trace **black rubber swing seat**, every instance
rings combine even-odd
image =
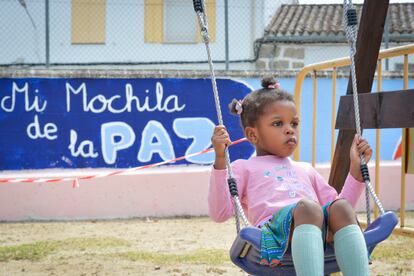
[[[290,248],[286,253],[281,261],[282,266],[272,267],[261,265],[259,264],[261,259],[260,255],[261,233],[261,229],[256,227],[251,227],[250,226],[242,229],[237,236],[230,250],[230,256],[233,263],[251,275],[258,275],[262,276],[267,275],[296,275],[291,255]],[[398,217],[392,212],[390,211],[383,214],[370,224],[364,232],[364,236],[368,251],[370,254],[378,243],[386,239],[392,232],[398,222]],[[325,253],[325,260],[324,273],[328,274],[341,271],[340,270],[337,264],[333,247],[327,246]]]

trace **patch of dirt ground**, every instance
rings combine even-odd
[[[164,275],[247,275],[231,263],[227,253],[235,237],[235,226],[233,220],[218,224],[205,217],[191,218],[143,219],[98,221],[49,222],[0,223],[0,275]],[[392,237],[379,246],[380,257],[370,266],[372,275],[414,275],[414,239],[405,237]],[[393,256],[388,256],[387,251]]]

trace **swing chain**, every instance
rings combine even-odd
[[[351,75],[353,94],[353,99],[355,116],[356,130],[357,133],[360,137],[362,133],[361,128],[359,108],[359,102],[356,78],[355,63],[356,50],[357,30],[357,15],[355,7],[353,5],[351,0],[344,0],[343,23],[344,21],[346,32],[346,37],[350,44],[351,70]],[[385,211],[371,184],[368,169],[364,155],[360,155],[361,163],[361,171],[366,187],[366,196],[367,218],[367,224],[369,225],[371,222],[371,215],[369,195],[372,197],[375,203],[378,207],[382,215]]]
[[[201,35],[204,43],[209,43],[210,40],[208,30],[208,25],[207,18],[203,12],[198,11],[196,12],[200,28]]]
[[[206,47],[207,53],[213,91],[218,122],[220,125],[224,125],[217,86],[214,70],[210,46],[209,45],[210,40],[208,30],[208,26],[207,17],[205,13],[205,6],[203,0],[193,0],[194,8],[197,15],[198,20],[200,27],[202,37]],[[228,182],[231,195],[232,195],[235,212],[237,234],[240,230],[240,216],[245,226],[249,225],[248,221],[245,215],[238,196],[237,187],[233,174],[229,154],[228,147],[226,147],[225,152],[225,158],[228,176]]]

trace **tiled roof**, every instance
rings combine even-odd
[[[290,37],[312,37],[316,38],[339,37],[344,38],[344,32],[342,22],[343,4],[306,5],[295,4],[291,5],[282,5],[276,12],[271,21],[265,30],[265,38]],[[404,37],[406,42],[409,37],[409,41],[414,41],[414,3],[394,3],[389,5],[388,11],[389,29],[390,40],[394,41]],[[355,5],[359,18],[362,10],[362,5]]]

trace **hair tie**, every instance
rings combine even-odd
[[[236,110],[238,115],[240,115],[242,113],[243,109],[242,104],[243,104],[243,100],[239,100],[236,102],[235,109]]]
[[[269,89],[279,89],[280,87],[280,83],[278,82],[274,82],[276,83],[270,84],[266,87]]]

